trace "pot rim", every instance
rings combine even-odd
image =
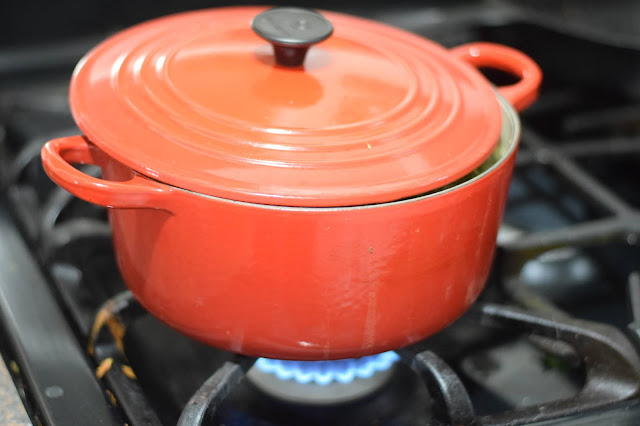
[[[521,125],[519,116],[515,109],[496,89],[495,91],[496,96],[502,112],[502,127],[498,144],[494,151],[500,149],[505,143],[508,148],[495,163],[486,170],[478,175],[459,184],[434,190],[423,195],[415,196],[387,202],[349,206],[312,207],[275,205],[255,203],[224,198],[202,193],[179,187],[158,180],[154,180],[173,189],[197,196],[218,201],[251,207],[272,210],[304,212],[323,212],[359,210],[388,207],[416,202],[446,194],[450,192],[458,190],[484,178],[494,171],[516,152],[521,132]]]

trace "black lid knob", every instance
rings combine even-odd
[[[255,33],[273,45],[277,64],[288,66],[300,66],[303,62],[309,47],[328,38],[333,33],[333,26],[328,20],[318,13],[309,9],[282,7],[277,7],[265,11],[254,17],[251,23],[251,27]]]

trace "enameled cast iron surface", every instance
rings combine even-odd
[[[50,141],[43,152],[44,167],[56,182],[81,198],[97,204],[114,207],[109,212],[118,264],[125,281],[138,300],[153,314],[180,331],[203,342],[235,352],[285,359],[324,359],[358,357],[404,346],[434,333],[456,319],[476,299],[488,275],[515,157],[518,133],[517,118],[510,106],[503,102],[505,132],[498,148],[504,151],[500,161],[489,170],[463,184],[444,191],[399,202],[351,208],[287,208],[236,202],[178,189],[143,177],[99,151],[80,136]],[[96,163],[102,166],[104,178],[122,186],[117,192],[102,187],[99,179],[78,183],[77,173],[60,166],[56,159],[70,167],[66,162]]]
[[[123,110],[113,118],[107,133],[114,138],[95,140],[81,135],[48,141],[41,153],[46,173],[61,186],[80,198],[109,208],[115,253],[124,280],[135,296],[154,315],[178,330],[208,344],[239,353],[285,359],[315,360],[357,357],[394,349],[424,338],[454,321],[474,301],[486,281],[505,202],[519,136],[518,118],[511,104],[521,110],[535,99],[541,73],[529,58],[510,48],[478,42],[449,51],[451,66],[465,75],[480,75],[472,66],[494,66],[521,76],[521,82],[497,90],[507,101],[490,89],[489,104],[498,104],[498,123],[501,123],[497,147],[481,159],[497,160],[489,169],[461,183],[443,180],[450,185],[420,196],[428,186],[418,185],[406,194],[410,198],[350,207],[323,207],[322,197],[305,198],[305,203],[318,201],[319,205],[288,207],[237,200],[194,191],[203,183],[197,179],[183,181],[185,189],[158,181],[161,175],[146,158],[167,162],[167,145],[152,143],[166,136],[177,147],[183,142],[170,131],[139,140],[141,123]],[[73,87],[81,84],[80,71],[72,83],[72,107],[76,116],[96,118],[96,105],[89,107],[73,95]],[[191,169],[196,175],[213,155],[212,146],[222,147],[238,135],[230,131],[223,143],[214,139]],[[117,80],[126,59],[112,60],[101,67],[105,75]],[[96,179],[71,166],[72,163],[96,164],[102,168],[103,179]],[[349,193],[348,181],[340,181],[340,160],[329,167],[334,169],[343,196]],[[123,93],[109,93],[108,87],[94,92],[97,101],[112,100]],[[149,96],[161,93],[141,84],[132,86],[126,95],[146,90]],[[147,103],[136,114],[155,114],[157,123],[164,116]],[[340,131],[329,140],[347,151],[352,139],[340,140]],[[244,107],[274,111],[275,105],[264,105],[264,100]],[[166,31],[158,22],[141,25],[151,31]],[[316,180],[309,186],[316,195],[323,186]],[[145,69],[145,63],[131,64],[133,72]],[[255,159],[253,156],[245,164],[246,178]],[[129,165],[118,160],[134,153]],[[307,170],[303,166],[298,177],[303,183]],[[389,31],[379,24],[355,22]],[[496,140],[483,141],[482,146],[496,146]],[[128,73],[124,80],[129,85],[136,80]],[[476,108],[478,100],[458,108]],[[457,140],[438,140],[438,147]],[[350,23],[349,17],[339,16],[338,22]],[[255,9],[231,8],[244,14]],[[468,121],[459,123],[469,135]],[[293,182],[291,188],[296,191],[303,187]],[[271,202],[275,193],[263,193]],[[417,36],[406,34],[412,44]],[[266,156],[274,153],[263,146]],[[214,134],[225,136],[217,127]]]
[[[324,13],[336,29],[330,38],[310,48],[302,66],[286,67],[275,63],[272,46],[252,31],[248,23],[264,8],[232,7],[179,14],[138,25],[109,38],[92,50],[77,66],[69,88],[72,113],[83,134],[107,154],[140,173],[173,186],[223,198],[272,205],[316,207],[352,206],[393,201],[437,189],[462,177],[480,165],[495,148],[500,132],[501,112],[492,87],[470,63],[504,68],[524,77],[503,95],[526,104],[535,93],[535,64],[516,51],[502,46],[478,43],[450,51],[422,37],[369,20],[328,12]],[[509,94],[514,90],[527,93],[528,97]]]

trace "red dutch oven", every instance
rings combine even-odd
[[[541,76],[538,66],[522,53],[500,45],[475,43],[448,50],[416,35],[364,19],[328,12],[323,16],[304,9],[232,7],[178,14],[137,25],[104,41],[79,62],[70,85],[72,114],[84,135],[50,140],[41,151],[45,170],[56,183],[86,201],[108,207],[118,265],[128,287],[146,309],[172,327],[200,341],[238,353],[286,359],[312,360],[358,357],[401,347],[430,335],[459,317],[477,297],[488,275],[518,143],[519,123],[514,109],[523,109],[535,99]],[[521,77],[518,83],[496,89],[475,69],[479,66],[499,68]],[[76,163],[100,165],[104,178],[90,177],[72,166]]]

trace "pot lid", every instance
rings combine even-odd
[[[312,11],[287,8],[230,7],[178,14],[140,24],[109,38],[87,54],[75,69],[70,91],[71,109],[78,124],[88,138],[111,156],[140,173],[176,187],[234,200],[283,206],[349,206],[386,202],[416,195],[444,186],[472,171],[488,157],[498,142],[502,115],[493,88],[478,71],[433,42],[401,30],[364,19],[328,12],[321,16]]]

